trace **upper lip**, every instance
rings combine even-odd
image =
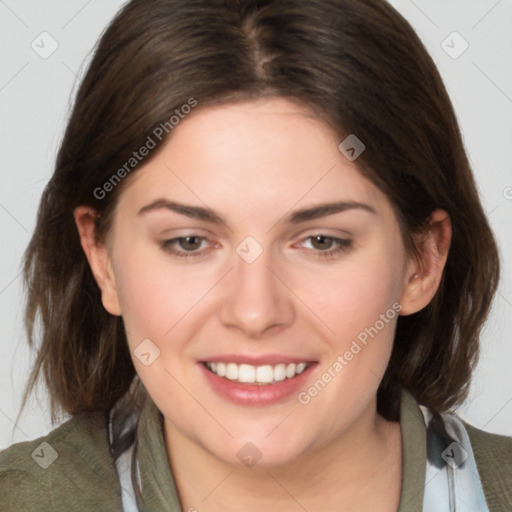
[[[287,364],[292,364],[290,363],[298,364],[304,362],[308,363],[316,361],[306,357],[293,357],[285,355],[273,354],[257,356],[248,356],[240,354],[223,354],[225,355],[214,356],[203,359],[202,362],[214,362],[216,363],[221,362],[225,363],[246,364],[254,366],[275,365],[280,363]]]

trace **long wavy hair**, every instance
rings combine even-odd
[[[440,413],[450,409],[465,399],[478,352],[479,336],[498,283],[499,265],[496,243],[481,205],[454,111],[436,66],[410,24],[384,0],[132,0],[123,7],[102,35],[77,94],[56,161],[54,173],[44,191],[38,211],[37,225],[24,257],[24,277],[28,295],[25,321],[29,344],[38,352],[20,409],[42,375],[51,399],[52,422],[58,411],[74,414],[95,411],[107,414],[115,404],[124,404],[120,413],[139,407],[140,388],[129,351],[122,318],[110,315],[102,306],[99,290],[82,249],[72,211],[79,205],[89,205],[99,214],[95,233],[102,241],[109,230],[118,197],[137,170],[136,166],[106,193],[98,193],[158,128],[193,97],[199,108],[214,104],[268,97],[286,97],[308,107],[343,139],[354,132],[367,146],[356,162],[361,173],[383,191],[395,209],[407,250],[414,251],[413,234],[421,233],[432,210],[442,208],[449,214],[454,234],[439,290],[429,305],[413,315],[399,317],[390,362],[378,392],[378,411],[387,418],[396,417],[400,388],[406,388],[419,402]],[[158,153],[158,147],[145,159],[145,163]]]

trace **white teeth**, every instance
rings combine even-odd
[[[207,361],[206,365],[208,369],[220,377],[226,377],[227,379],[237,381],[242,383],[259,384],[269,384],[285,380],[287,378],[292,378],[302,373],[308,366],[307,362],[284,364],[256,366],[245,364],[227,363],[219,362],[215,363]]]
[[[289,363],[286,369],[286,377],[288,378],[292,378],[295,374],[296,369],[296,365],[292,363],[290,365]]]
[[[224,363],[218,362],[220,363],[210,363],[212,366],[211,368],[218,376],[223,377],[226,375],[226,366]],[[216,368],[212,365],[216,364]]]
[[[226,367],[226,377],[231,380],[237,380],[238,378],[238,365],[234,363],[228,363]]]
[[[285,380],[286,376],[286,365],[284,364],[279,364],[274,367],[274,380],[276,381],[280,381]]]
[[[305,369],[306,367],[306,363],[302,362],[303,363],[299,363],[296,367],[296,373],[298,374],[302,373]]]
[[[256,372],[256,381],[262,383],[270,383],[274,380],[273,371],[273,367],[270,365],[264,365],[266,366],[261,366],[257,367]]]
[[[254,383],[256,375],[256,370],[254,366],[249,365],[245,364],[241,364],[238,368],[238,381],[246,383]]]

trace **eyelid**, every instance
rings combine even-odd
[[[345,229],[341,229],[333,226],[314,226],[305,228],[293,235],[293,238],[304,238],[308,236],[316,236],[320,235],[332,237],[336,238],[347,237],[354,237],[354,232]]]
[[[157,229],[154,232],[156,235],[162,238],[167,237],[167,239],[178,238],[183,238],[189,236],[194,236],[203,237],[207,238],[216,236],[212,231],[206,228],[202,227],[198,227],[191,225],[190,226],[176,227],[171,227],[163,230]]]

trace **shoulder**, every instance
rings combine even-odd
[[[0,494],[2,498],[2,510],[8,512],[25,511],[51,512],[83,510],[110,511],[121,510],[121,493],[114,462],[110,453],[106,420],[101,413],[88,413],[75,416],[45,436],[34,440],[15,444],[0,453]]]
[[[478,429],[465,422],[463,422],[471,442],[471,446],[474,454],[479,474],[485,494],[490,510],[505,510],[512,506],[512,437],[493,434],[488,433]]]

